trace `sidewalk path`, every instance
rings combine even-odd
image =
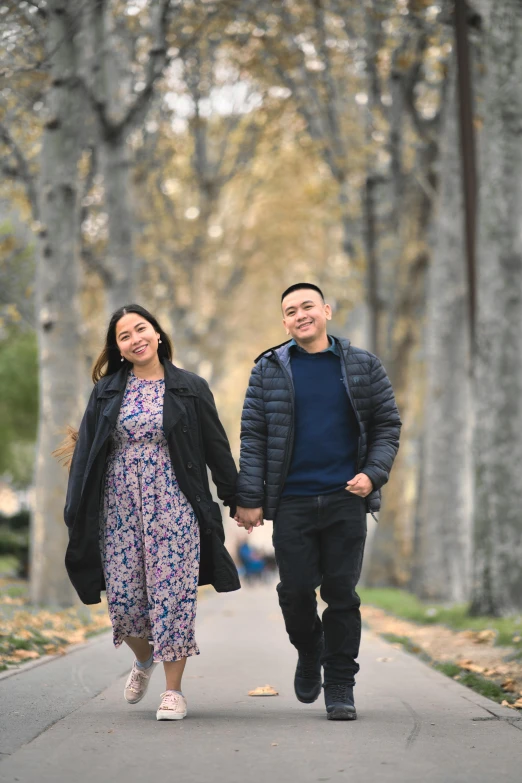
[[[259,586],[228,595],[211,595],[202,600],[196,635],[203,655],[189,661],[184,687],[189,705],[189,716],[181,722],[155,722],[155,711],[164,680],[158,667],[146,698],[136,706],[126,705],[121,694],[130,660],[127,650],[113,651],[109,635],[62,658],[0,681],[0,700],[3,719],[0,773],[1,783],[152,783],[310,783],[318,781],[372,783],[488,783],[492,780],[519,783],[522,778],[522,721],[517,713],[490,702],[368,633],[364,635],[356,699],[360,719],[353,723],[326,721],[322,699],[313,705],[299,705],[293,693],[292,682],[296,656],[286,638],[273,586]],[[281,695],[267,698],[248,698],[248,690],[267,683],[273,685]]]

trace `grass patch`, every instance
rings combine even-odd
[[[408,591],[392,588],[362,588],[358,591],[363,603],[372,605],[401,618],[425,625],[442,624],[454,630],[461,631],[468,630],[473,631],[494,630],[496,634],[496,645],[513,646],[522,650],[522,614],[503,618],[486,616],[482,617],[469,617],[468,612],[468,606],[464,604],[449,606],[422,601]]]
[[[420,655],[423,659],[428,659],[427,654],[423,652],[422,648],[420,647],[407,637],[396,635],[392,633],[385,633],[380,635],[387,641],[392,644],[400,645],[408,652],[416,655]]]
[[[384,639],[393,644],[400,644],[406,646],[411,643],[408,637],[401,636],[391,633],[384,633],[380,635],[384,638]]]
[[[448,677],[453,678],[453,679],[461,674],[462,670],[458,665],[452,662],[441,662],[434,664],[434,668]]]
[[[462,674],[457,676],[459,682],[489,699],[499,703],[506,699],[510,703],[514,701],[513,695],[505,692],[501,687],[491,680],[485,678],[478,674],[472,672],[464,671]]]
[[[11,598],[25,598],[27,591],[27,585],[15,585],[8,587],[3,593]]]
[[[16,574],[19,568],[19,560],[16,556],[12,555],[0,555],[0,577],[8,575]]]
[[[503,690],[501,686],[492,680],[475,673],[466,670],[454,662],[435,662],[417,645],[412,642],[409,638],[392,634],[380,634],[382,638],[393,644],[400,644],[408,652],[414,654],[436,670],[489,699],[500,704],[504,700],[512,703],[517,699],[514,695]]]
[[[517,699],[514,695],[503,690],[502,687],[492,680],[484,677],[476,673],[461,669],[458,664],[449,662],[443,663],[434,663],[433,668],[487,698],[500,704],[503,700],[512,703]]]
[[[63,654],[68,646],[84,642],[92,636],[108,630],[110,625],[105,601],[94,607],[75,606],[68,609],[53,607],[44,608],[31,605],[27,599],[27,584],[21,580],[4,578],[0,582],[0,671],[46,655]]]
[[[29,650],[33,648],[33,644],[32,640],[26,639],[22,639],[18,637],[13,635],[14,636],[7,636],[5,641],[6,645],[14,650]]]

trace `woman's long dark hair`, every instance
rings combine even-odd
[[[155,317],[140,305],[130,304],[116,310],[111,317],[107,331],[105,345],[94,365],[92,373],[93,383],[97,383],[101,378],[113,374],[123,367],[127,367],[131,365],[126,359],[122,363],[120,351],[116,341],[116,325],[123,316],[129,313],[134,313],[140,316],[150,323],[158,334],[160,334],[161,342],[158,346],[158,354],[160,361],[172,359],[172,344],[170,338],[164,331]]]

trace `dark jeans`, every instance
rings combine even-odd
[[[359,651],[361,631],[360,600],[355,589],[360,576],[366,536],[366,508],[364,499],[342,490],[332,494],[309,497],[288,497],[281,500],[274,522],[273,542],[281,580],[277,588],[279,600],[290,641],[300,651],[310,651],[317,647],[324,629],[325,649],[323,660],[325,685],[334,683],[353,684],[355,675],[360,669],[356,661]],[[327,604],[321,620],[318,615],[315,590],[319,585],[322,600]]]

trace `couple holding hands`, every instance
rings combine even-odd
[[[105,589],[116,647],[125,642],[136,657],[124,689],[125,700],[133,705],[143,698],[156,664],[163,662],[166,684],[156,716],[158,720],[180,720],[188,713],[181,682],[187,658],[199,653],[194,632],[198,585],[211,584],[221,593],[240,588],[236,567],[226,549],[219,505],[212,500],[207,473],[207,465],[219,496],[239,525],[250,533],[266,519],[273,520],[273,541],[280,579],[277,589],[286,629],[298,655],[294,686],[300,702],[314,703],[323,687],[328,720],[356,719],[353,693],[361,633],[360,600],[355,590],[361,570],[366,533],[366,514],[379,511],[381,487],[386,483],[397,451],[401,424],[390,382],[378,358],[326,332],[332,313],[317,285],[297,282],[281,295],[283,323],[290,340],[259,355],[251,374],[242,415],[239,475],[209,387],[201,377],[172,365],[172,342],[154,316],[136,304],[119,309],[111,318],[104,348],[93,369],[94,387],[77,435],[70,471],[64,518],[70,532],[65,564],[71,581],[84,604],[98,603]],[[317,609],[316,588],[327,606],[320,619]]]

